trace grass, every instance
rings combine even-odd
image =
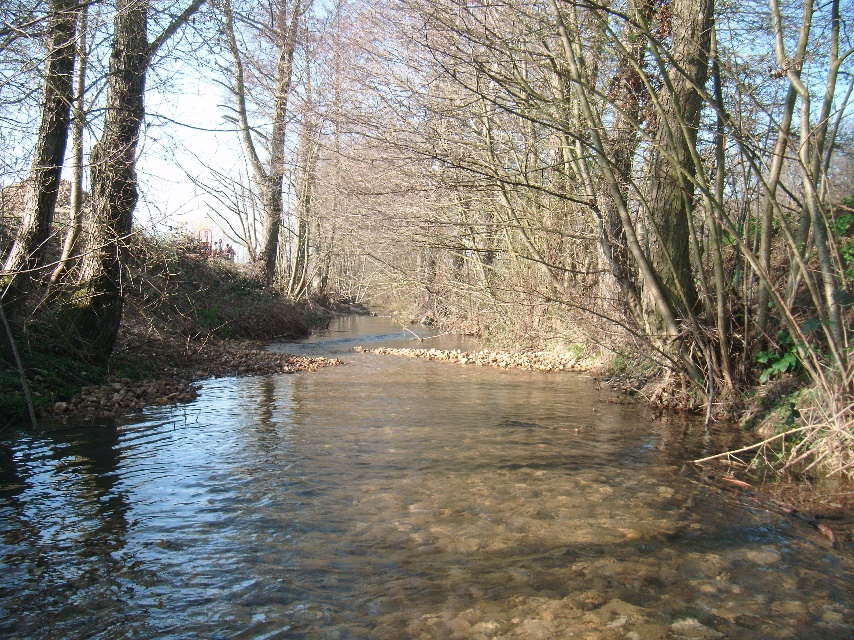
[[[99,382],[106,378],[107,373],[97,367],[88,365],[76,358],[60,355],[36,343],[22,345],[20,354],[26,370],[27,380],[36,413],[41,414],[53,407],[56,402],[70,400],[83,386]],[[28,420],[28,412],[21,385],[20,374],[7,358],[0,358],[0,429],[14,422],[23,422]]]

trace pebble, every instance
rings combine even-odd
[[[774,564],[780,561],[780,555],[776,550],[770,549],[763,549],[759,550],[753,550],[749,551],[744,554],[747,560],[760,565],[767,565]]]
[[[671,630],[677,637],[684,638],[708,639],[715,638],[720,638],[724,635],[702,624],[695,619],[691,618],[687,618],[671,624]]]
[[[360,347],[354,347],[356,352],[398,356],[469,365],[486,366],[508,369],[518,369],[549,372],[558,371],[583,371],[589,368],[573,355],[541,351],[531,351],[517,352],[482,350],[475,351],[399,348],[383,348],[367,349]]]

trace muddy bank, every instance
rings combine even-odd
[[[558,354],[544,351],[528,352],[515,352],[483,350],[479,351],[443,350],[436,349],[386,348],[365,349],[357,346],[354,351],[368,353],[424,359],[451,363],[533,371],[587,371],[590,367],[578,358],[569,354]]]
[[[116,417],[141,411],[148,406],[176,405],[194,400],[202,386],[199,382],[211,378],[254,375],[288,374],[304,371],[315,371],[322,367],[343,364],[338,360],[316,357],[305,357],[266,350],[264,343],[244,340],[212,340],[201,343],[185,341],[176,336],[131,340],[122,345],[114,360],[126,369],[141,368],[159,371],[158,375],[134,380],[127,377],[110,377],[105,384],[84,386],[70,401],[54,403],[52,416],[87,419]]]

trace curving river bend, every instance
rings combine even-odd
[[[832,550],[806,525],[695,482],[683,463],[724,445],[723,434],[706,434],[701,424],[679,417],[654,422],[641,407],[610,403],[585,375],[510,372],[348,352],[355,345],[413,346],[399,325],[385,319],[349,317],[335,321],[329,332],[282,350],[344,358],[349,364],[305,374],[207,381],[197,401],[184,407],[148,410],[140,419],[115,426],[53,426],[46,434],[0,431],[0,636],[11,638],[604,638],[851,638],[854,621],[854,564],[849,550]]]

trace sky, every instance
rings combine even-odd
[[[164,230],[184,225],[197,229],[200,224],[211,228],[209,212],[216,202],[194,183],[190,176],[209,182],[209,173],[206,164],[221,171],[232,171],[238,166],[240,157],[235,145],[236,136],[222,116],[223,112],[219,106],[223,101],[222,88],[208,81],[183,78],[171,88],[177,90],[169,94],[153,91],[146,94],[147,123],[146,136],[140,148],[138,168],[141,196],[135,215],[136,222],[143,226],[151,226]]]
[[[225,243],[230,241],[222,230],[225,226],[214,210],[230,219],[235,228],[240,228],[237,219],[220,203],[196,183],[217,186],[211,170],[234,177],[248,173],[235,124],[224,119],[229,98],[222,85],[192,72],[188,74],[185,67],[171,74],[164,86],[168,86],[168,91],[149,88],[146,92],[146,127],[138,152],[137,172],[139,181],[140,197],[134,216],[135,225],[163,232],[186,228],[195,235],[202,229],[212,229],[214,242],[220,239]],[[244,247],[235,246],[238,261],[246,260],[248,255]]]

